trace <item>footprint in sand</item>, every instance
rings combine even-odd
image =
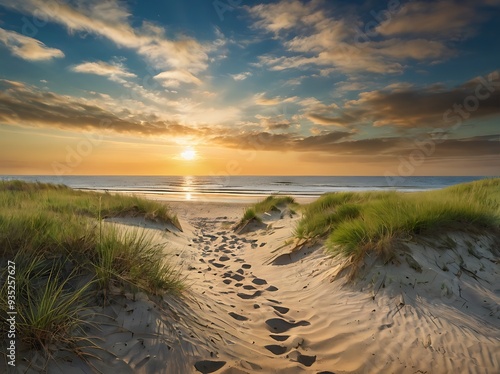
[[[233,318],[239,321],[246,321],[249,319],[246,317],[233,312],[229,312],[228,314]]]
[[[205,374],[212,373],[222,368],[226,363],[225,361],[218,361],[202,360],[204,361],[199,361],[194,364],[195,367],[197,371],[202,373]]]
[[[273,318],[265,321],[266,324],[269,331],[276,333],[283,333],[293,328],[300,326],[309,326],[310,322],[304,320],[294,323],[292,323],[280,318]]]
[[[267,281],[263,279],[257,278],[256,278],[252,280],[252,284],[253,283],[257,285],[263,285],[267,284]]]
[[[272,309],[273,308],[277,311],[282,314],[286,314],[290,310],[289,308],[277,306],[271,305]]]
[[[266,345],[265,348],[272,352],[275,355],[280,355],[284,354],[287,350],[287,347],[286,347],[279,345]]]
[[[270,337],[275,340],[278,341],[284,341],[286,340],[291,336],[287,335],[275,335],[271,334]]]
[[[225,266],[225,265],[220,263],[212,262],[212,265],[218,268],[221,268]]]
[[[243,299],[252,299],[257,297],[261,295],[262,293],[262,291],[255,291],[253,294],[237,293],[237,296]]]
[[[251,265],[249,264],[243,264],[242,267],[244,269],[250,269],[251,267]]]
[[[282,303],[279,301],[271,299],[268,299],[266,300],[275,304],[281,305]]]
[[[267,289],[266,287],[266,291],[270,291],[271,292],[277,291],[279,289],[276,287],[271,285],[271,287],[270,285]]]
[[[255,290],[256,288],[254,286],[250,285],[246,285],[242,287],[246,290]]]
[[[238,274],[234,274],[230,277],[233,279],[239,282],[240,281],[244,280],[246,278],[243,276]]]
[[[227,285],[229,285],[232,281],[230,279],[226,279],[222,282],[225,283]]]
[[[310,367],[316,360],[316,356],[311,356],[303,355],[299,352],[297,351],[293,351],[287,356],[291,361],[295,361],[300,363],[308,367]]]
[[[219,260],[219,261],[223,262],[228,261],[231,259],[227,256],[224,255],[220,257]]]

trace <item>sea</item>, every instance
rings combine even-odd
[[[189,201],[238,202],[244,203],[257,201],[271,194],[290,195],[302,201],[311,200],[325,193],[343,191],[385,191],[392,190],[410,192],[438,189],[457,184],[482,179],[488,177],[470,176],[415,176],[396,178],[389,178],[381,176],[14,176],[2,175],[0,180],[21,180],[31,182],[37,182],[63,184],[76,189],[115,193],[135,194],[159,200]]]

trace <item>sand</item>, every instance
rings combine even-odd
[[[94,352],[101,360],[90,360],[95,369],[105,373],[343,373],[500,373],[500,269],[497,244],[492,237],[454,233],[416,240],[411,238],[405,243],[409,253],[387,264],[368,257],[354,282],[348,279],[344,259],[327,255],[320,244],[302,246],[291,239],[293,227],[300,217],[273,213],[265,216],[265,225],[250,228],[237,234],[231,229],[243,214],[245,205],[201,202],[171,202],[170,206],[178,214],[183,232],[134,219],[124,219],[114,223],[124,229],[145,228],[160,242],[169,242],[167,257],[181,268],[190,287],[180,299],[168,295],[155,299],[142,294],[121,294],[117,289],[110,306],[95,309],[94,321],[100,322],[100,329],[92,329],[89,334],[102,337],[102,351]],[[89,366],[69,353],[59,351],[46,368],[53,373],[82,373],[90,371]],[[44,365],[36,356],[28,361]],[[28,368],[27,361],[18,369]]]

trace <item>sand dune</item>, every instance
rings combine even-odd
[[[498,257],[492,254],[498,244],[492,238],[457,234],[408,242],[409,253],[386,265],[369,257],[354,281],[348,280],[344,259],[327,257],[319,244],[295,248],[296,243],[289,240],[297,217],[275,215],[266,222],[267,227],[237,235],[231,228],[241,216],[244,207],[235,204],[172,203],[172,208],[178,212],[184,232],[162,231],[157,227],[149,228],[158,241],[170,241],[170,255],[175,256],[186,275],[189,289],[181,300],[168,296],[161,300],[151,300],[145,295],[116,295],[113,303],[95,318],[101,322],[102,329],[90,332],[102,336],[104,352],[95,352],[103,359],[91,361],[101,372],[139,373],[255,373],[500,373],[500,298]],[[61,358],[49,368],[51,372],[85,372],[88,367],[74,358],[69,362]],[[147,225],[142,222],[121,220],[122,227]]]

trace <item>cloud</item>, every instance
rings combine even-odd
[[[299,98],[296,96],[291,97],[287,98],[283,98],[279,96],[271,98],[266,97],[266,93],[264,92],[262,93],[258,93],[254,95],[254,100],[257,105],[268,106],[278,105],[284,103],[289,103],[294,102]]]
[[[339,148],[344,146],[347,143],[351,143],[350,141],[344,142],[339,141],[349,138],[353,135],[353,132],[341,131],[335,131],[333,132],[326,132],[322,134],[306,137],[296,141],[294,145],[297,151],[311,151],[334,152],[338,152]]]
[[[334,125],[348,127],[359,125],[365,125],[378,127],[385,126],[395,126],[408,129],[416,128],[425,129],[440,127],[448,128],[472,118],[476,119],[490,117],[500,118],[500,71],[494,71],[484,77],[477,77],[456,87],[447,88],[439,84],[421,87],[417,87],[404,82],[389,85],[383,89],[363,92],[358,95],[357,99],[348,101],[341,107],[334,103],[327,105],[314,98],[307,98],[297,102],[302,108],[302,116],[308,119],[314,124],[323,126]]]
[[[161,120],[154,117],[149,119],[145,115],[135,114],[126,108],[122,108],[122,114],[111,111],[104,106],[95,101],[52,93],[47,91],[41,91],[18,82],[0,80],[0,106],[0,122],[13,125],[32,127],[52,128],[80,132],[84,131],[101,132],[111,132],[143,136],[158,136],[165,135],[172,136],[189,135],[193,136],[201,133],[202,130],[180,124],[175,121]]]
[[[335,84],[336,88],[337,91],[344,92],[355,91],[359,91],[363,90],[367,88],[367,86],[365,83],[348,81],[343,81]]]
[[[77,97],[59,94],[14,81],[0,80],[0,123],[25,127],[56,129],[78,132],[111,132],[139,137],[146,136],[169,137],[197,137],[207,141],[212,136],[228,133],[227,127],[223,127],[224,123],[235,123],[241,116],[240,108],[227,106],[221,108],[214,108],[190,102],[187,98],[172,104],[173,110],[165,111],[169,101],[165,100],[161,110],[147,106],[133,99],[124,97],[116,99],[95,92],[91,98]]]
[[[250,73],[252,72],[242,72],[244,73],[234,74],[230,74],[231,77],[236,81],[240,81],[244,80],[253,74]]]
[[[293,126],[289,119],[285,118],[285,115],[282,114],[274,116],[266,116],[259,114],[255,116],[259,121],[259,127],[271,132],[274,131],[283,131],[288,130]]]
[[[114,63],[110,64],[102,61],[97,61],[95,62],[85,62],[71,67],[71,70],[75,72],[82,73],[93,74],[107,77],[111,80],[116,80],[122,83],[122,78],[131,78],[136,77],[136,75],[128,71],[123,65],[118,63]]]
[[[327,105],[315,98],[312,97],[306,98],[297,103],[302,107],[303,117],[308,119],[314,124],[322,126],[346,126],[350,124],[352,118],[347,118],[346,114],[342,113],[338,105],[334,103]]]
[[[453,37],[463,37],[469,35],[473,32],[472,25],[483,18],[475,9],[479,2],[462,2],[451,0],[428,2],[418,1],[405,4],[394,14],[389,17],[376,28],[376,32],[385,35],[399,35],[410,34],[427,35],[435,38],[436,36]]]
[[[304,137],[294,133],[283,133],[275,134],[268,131],[250,131],[240,128],[226,128],[219,126],[197,126],[183,124],[173,119],[169,120],[161,119],[156,114],[147,114],[133,111],[127,107],[113,110],[103,104],[103,100],[92,100],[61,95],[13,81],[0,80],[0,122],[17,126],[51,128],[80,132],[90,131],[99,133],[108,132],[138,136],[188,136],[202,139],[205,144],[222,144],[229,147],[241,147],[245,148],[260,147],[271,150],[303,150],[314,149],[314,142],[321,148],[332,144],[336,141],[350,136],[352,132],[338,132],[333,135],[327,135],[321,134],[316,137]],[[262,124],[272,130],[284,130],[291,124],[285,118],[279,117],[260,117]],[[215,116],[220,119],[220,112]]]
[[[290,30],[300,26],[308,26],[318,21],[321,21],[324,17],[321,11],[310,11],[317,6],[318,1],[311,1],[310,4],[306,5],[299,1],[291,0],[286,0],[275,3],[265,4],[261,4],[251,7],[245,7],[251,15],[259,20],[253,25],[257,28],[262,28],[274,33],[278,33],[284,30]]]
[[[134,110],[125,105],[113,109],[105,104],[106,97],[101,95],[99,99],[93,100],[57,94],[46,90],[39,90],[31,86],[18,82],[0,79],[0,123],[18,126],[68,130],[73,132],[114,133],[139,137],[163,137],[168,140],[177,137],[188,137],[207,145],[217,145],[229,148],[271,151],[313,153],[317,154],[358,157],[386,157],[396,159],[416,148],[414,138],[401,136],[370,138],[360,138],[361,134],[357,131],[345,129],[339,131],[323,130],[308,136],[293,131],[292,123],[281,116],[273,117],[259,116],[260,128],[246,126],[232,127],[197,125],[186,121],[182,122],[173,117],[163,118],[154,113],[146,113]],[[498,145],[499,135],[454,139],[447,139],[437,144],[430,158],[498,156],[500,152]],[[376,117],[383,113],[383,106],[406,95],[408,91],[386,92],[387,97],[381,96],[383,93],[360,96],[369,107],[362,114],[374,111]],[[432,101],[440,101],[440,98],[432,95],[450,95],[455,92],[467,93],[479,83],[478,79],[474,79],[451,91],[436,88],[432,90],[412,90],[422,97],[423,93],[431,96],[425,105]],[[318,109],[329,107],[333,110],[359,112],[358,102],[352,102],[344,108],[325,105],[316,100],[306,99],[302,104],[314,105]],[[494,101],[482,115],[498,113],[498,100],[496,96]],[[394,108],[405,100],[399,100],[392,110],[396,110],[394,116],[404,114],[408,107]],[[409,103],[421,104],[413,96],[405,99]],[[346,114],[340,113],[340,117],[347,123],[349,119]],[[415,110],[407,114],[411,117],[419,110]],[[217,112],[213,115],[219,119],[221,113]],[[435,112],[439,105],[429,109]],[[355,118],[350,118],[353,124]]]
[[[372,123],[376,126],[390,125],[413,128],[449,127],[470,117],[474,119],[493,116],[500,117],[500,111],[498,103],[500,102],[500,71],[494,71],[485,78],[477,77],[454,88],[446,89],[438,84],[421,88],[401,85],[375,91],[361,93],[357,100],[353,100],[346,103],[343,109],[338,112],[342,115],[342,120],[346,125],[363,121]]]
[[[456,52],[447,44],[448,40],[438,38],[431,31],[434,26],[428,26],[429,33],[420,32],[413,33],[419,37],[395,31],[399,28],[399,13],[380,24],[376,31],[372,29],[363,31],[363,22],[351,14],[342,15],[334,11],[330,3],[320,0],[305,2],[298,0],[282,0],[278,2],[244,7],[255,21],[253,27],[273,34],[281,42],[284,50],[280,56],[276,53],[259,56],[259,62],[254,65],[277,71],[288,69],[307,69],[311,67],[319,68],[322,75],[328,75],[335,71],[346,73],[400,73],[406,69],[409,60],[432,63],[436,63],[453,56]],[[440,23],[441,29],[461,29],[466,23],[471,24],[478,20],[474,9],[469,9],[470,18],[462,20],[463,10],[455,10],[449,20],[460,19],[451,25]],[[434,5],[440,12],[435,18],[440,18],[447,8]],[[406,4],[410,7],[421,9],[421,4]],[[401,15],[408,14],[404,6],[400,10]],[[420,25],[428,25],[427,21],[421,20]],[[409,25],[414,21],[403,22]],[[435,16],[430,16],[432,23]],[[399,35],[405,35],[404,40]]]
[[[208,65],[208,53],[221,46],[217,40],[213,45],[200,43],[192,38],[181,36],[175,40],[169,39],[165,36],[165,31],[162,27],[149,22],[144,22],[141,27],[134,28],[130,23],[130,13],[123,3],[116,0],[99,1],[95,0],[77,0],[70,3],[53,0],[30,0],[15,2],[4,0],[0,0],[0,4],[25,14],[32,14],[38,17],[43,16],[50,21],[64,25],[70,33],[83,32],[107,38],[119,46],[132,49],[142,56],[156,69],[170,69],[182,71],[188,71],[192,74],[196,74],[206,69]]]
[[[309,120],[315,124],[319,125],[323,125],[327,126],[330,125],[345,126],[344,122],[341,118],[329,117],[326,116],[313,113],[308,113],[306,116]]]
[[[457,157],[464,158],[473,156],[475,157],[482,156],[495,155],[500,156],[500,149],[499,145],[500,133],[496,135],[486,136],[478,138],[477,137],[454,139],[445,140],[444,142],[436,146],[436,151],[432,156],[436,158],[442,158]]]
[[[200,85],[202,84],[201,80],[196,77],[188,71],[184,70],[171,70],[173,71],[168,71],[160,73],[154,77],[156,80],[160,81],[162,85],[168,88],[174,88],[179,87],[181,83]]]
[[[352,139],[354,132],[341,131],[327,132],[307,137],[302,137],[295,134],[286,133],[282,134],[274,134],[265,131],[263,132],[253,132],[242,134],[229,134],[213,138],[212,141],[227,147],[260,151],[266,151],[301,152],[314,154],[313,158],[320,160],[323,155],[359,157],[365,157],[392,160],[397,163],[400,156],[406,156],[412,151],[418,148],[414,138],[394,137],[359,139]],[[500,156],[500,148],[498,144],[499,135],[484,136],[480,139],[474,138],[446,139],[435,145],[434,151],[428,158],[429,162],[437,159],[478,157],[487,156]]]
[[[283,123],[271,123],[268,125],[268,129],[271,131],[282,130],[286,130],[290,129],[291,125],[292,124],[285,122],[281,122]]]
[[[16,56],[25,60],[34,61],[44,61],[51,60],[55,58],[61,58],[65,56],[61,50],[54,48],[47,47],[45,44],[38,40],[30,37],[25,36],[16,32],[7,30],[0,28],[0,43],[10,50],[11,53]]]
[[[252,131],[238,134],[230,133],[215,137],[211,140],[223,146],[234,148],[273,151],[322,152],[334,152],[337,147],[343,147],[340,140],[348,138],[352,136],[353,132],[340,131],[336,132],[326,132],[322,134],[306,137],[293,133],[281,133],[277,134],[266,131]]]

